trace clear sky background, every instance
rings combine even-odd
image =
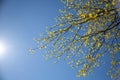
[[[59,9],[63,8],[63,4],[59,1],[61,0],[3,0],[3,2],[4,3],[0,4],[0,41],[2,41],[7,44],[7,48],[8,48],[6,52],[3,56],[0,57],[0,77],[4,78],[0,80],[109,80],[111,79],[107,76],[106,75],[106,71],[108,64],[103,65],[103,66],[96,69],[95,68],[94,74],[92,74],[86,78],[80,77],[82,78],[76,78],[76,74],[78,69],[73,69],[63,61],[58,62],[60,63],[55,64],[54,65],[52,61],[46,61],[42,56],[43,53],[44,55],[44,50],[40,51],[38,51],[34,54],[30,54],[28,50],[29,50],[29,48],[33,47],[33,48],[37,46],[33,39],[39,37],[39,34],[45,33],[45,30],[46,26],[50,26],[54,24],[55,23],[54,18],[59,15],[58,9]],[[108,59],[104,59],[107,60],[109,63],[109,60]]]

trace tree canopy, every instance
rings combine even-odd
[[[46,54],[46,59],[55,58],[56,62],[62,59],[66,60],[71,66],[71,67],[75,67],[79,68],[77,75],[79,77],[83,76],[85,77],[91,73],[93,72],[94,68],[98,67],[100,63],[102,63],[101,57],[103,57],[107,55],[109,55],[110,59],[110,61],[109,61],[111,65],[110,70],[107,71],[108,75],[115,80],[117,80],[118,76],[120,76],[120,15],[119,11],[120,11],[119,7],[116,6],[119,2],[119,0],[61,0],[65,5],[65,9],[60,9],[60,16],[56,17],[56,24],[52,26],[47,28],[47,34],[42,36],[40,36],[40,38],[35,39],[38,44],[38,49],[46,48],[48,46],[49,49]],[[31,51],[33,51],[32,48]]]

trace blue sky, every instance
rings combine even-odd
[[[59,15],[58,9],[60,9],[64,6],[63,5],[60,1],[61,0],[4,0],[4,1],[0,7],[0,41],[2,41],[6,43],[8,47],[8,49],[3,57],[0,58],[0,75],[3,79],[4,80],[110,80],[110,78],[109,77],[104,74],[106,74],[105,72],[107,68],[107,64],[95,69],[95,74],[91,75],[86,78],[80,77],[82,78],[76,78],[77,69],[71,69],[69,65],[68,65],[63,61],[58,62],[60,63],[54,64],[51,62],[53,61],[46,61],[42,56],[43,53],[44,55],[44,50],[40,51],[38,51],[34,54],[30,54],[28,50],[31,47],[35,47],[37,46],[33,39],[39,37],[39,34],[45,33],[45,30],[46,26],[50,26],[55,23],[54,18]]]

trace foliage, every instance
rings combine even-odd
[[[83,76],[85,77],[94,71],[92,70],[97,67],[101,63],[102,63],[101,57],[103,57],[107,55],[109,55],[111,59],[110,60],[111,67],[109,71],[108,70],[108,75],[115,80],[117,80],[117,76],[119,76],[120,74],[120,25],[120,18],[119,13],[120,9],[115,5],[118,3],[116,0],[61,0],[65,5],[65,9],[61,10],[60,11],[61,15],[60,16],[56,18],[56,24],[50,27],[48,27],[47,31],[47,35],[44,35],[39,38],[36,39],[39,45],[38,48],[40,49],[45,48],[49,45],[52,45],[46,55],[46,59],[52,58],[56,58],[57,60],[55,61],[59,61],[61,58],[67,61],[72,67],[76,67],[79,68],[78,74],[77,75],[78,77]]]

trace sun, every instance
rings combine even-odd
[[[6,47],[5,43],[1,42],[0,43],[0,56],[4,54],[6,51]]]

